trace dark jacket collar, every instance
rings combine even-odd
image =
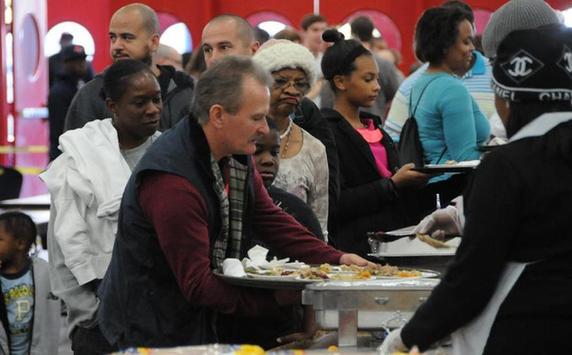
[[[377,173],[377,166],[369,145],[351,125],[338,111],[327,108],[321,110],[322,114],[329,122],[337,127],[348,139],[355,148],[362,153],[372,167]],[[366,112],[360,111],[360,119],[372,119],[375,126],[382,131],[383,137],[381,143],[387,149],[388,165],[389,170],[395,172],[399,167],[398,159],[394,151],[394,144],[388,134],[383,130],[381,120],[379,116]]]
[[[323,109],[322,113],[327,120],[333,123],[342,134],[349,140],[350,144],[354,146],[364,157],[375,171],[377,171],[377,167],[373,155],[369,146],[367,143],[343,116],[337,111],[332,109]],[[360,112],[360,118],[367,118],[362,116]],[[340,149],[339,145],[337,149]]]

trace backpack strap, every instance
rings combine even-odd
[[[432,82],[438,78],[439,77],[434,77],[428,82],[421,92],[420,97],[419,97],[414,109],[412,113],[411,106],[412,99],[413,89],[411,89],[409,103],[409,109],[410,117],[415,117],[415,115],[417,108],[424,93],[427,88]]]
[[[413,89],[410,93],[409,106],[410,118],[416,119],[415,118],[415,114],[418,106],[423,95],[425,91],[432,82],[438,78],[439,77],[434,77],[428,82],[421,92],[420,97],[419,97],[414,109],[412,113],[411,109],[411,105]],[[438,164],[440,162],[444,155],[447,150],[447,146],[445,146],[445,147],[441,153],[436,163]]]

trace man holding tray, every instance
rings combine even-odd
[[[210,343],[218,341],[214,328],[216,313],[257,315],[277,312],[287,299],[285,293],[233,287],[216,278],[212,270],[220,269],[224,258],[237,258],[244,254],[248,241],[254,234],[274,250],[308,263],[321,263],[366,265],[367,261],[353,254],[343,254],[313,236],[293,218],[274,205],[268,195],[249,155],[255,153],[257,140],[269,130],[265,119],[269,104],[269,75],[248,58],[226,57],[210,67],[198,81],[191,116],[159,138],[141,160],[127,185],[122,204],[117,236],[109,269],[100,289],[101,299],[99,319],[103,333],[111,343],[117,343],[121,349],[133,346],[164,347]]]

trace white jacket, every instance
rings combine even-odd
[[[48,243],[53,292],[64,300],[70,309],[70,330],[80,322],[92,320],[98,304],[92,288],[87,285],[90,281],[103,278],[109,264],[116,233],[119,209],[124,189],[131,174],[131,170],[121,153],[116,130],[109,119],[90,121],[83,128],[66,132],[60,138],[59,149],[63,152],[40,176],[47,186],[51,196],[51,211],[48,229]],[[155,139],[161,134],[157,132],[150,138]]]

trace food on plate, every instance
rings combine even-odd
[[[265,353],[264,349],[257,345],[241,345],[238,349],[234,351],[234,355],[264,355]]]
[[[344,271],[353,271],[363,279],[367,279],[372,276],[389,277],[401,277],[405,278],[410,277],[420,277],[423,275],[420,271],[412,269],[401,269],[396,266],[375,264],[376,265],[362,267],[354,265],[342,265],[341,268]]]
[[[423,275],[420,271],[416,270],[400,270],[397,272],[397,276],[400,277],[405,278],[416,277],[420,277]]]
[[[364,270],[354,273],[339,273],[330,275],[330,276],[332,280],[349,281],[368,280],[372,278],[371,272]]]
[[[333,270],[332,266],[330,264],[326,263],[322,264],[317,268],[321,271],[325,273],[331,273]]]
[[[418,233],[416,235],[419,240],[435,248],[441,249],[446,248],[450,248],[452,247],[448,245],[442,241],[436,239],[426,234],[422,234]]]
[[[250,267],[245,269],[245,272],[248,274],[260,276],[296,276],[297,272],[294,270],[287,269],[280,267],[276,267],[269,269],[259,269]]]
[[[385,265],[381,265],[377,264],[369,269],[373,276],[391,277],[399,277],[403,278],[416,277],[420,277],[423,275],[420,271],[413,269],[401,269],[395,266]]]
[[[250,268],[246,270],[247,274],[252,277],[264,276],[275,277],[296,278],[306,280],[332,280],[351,281],[368,280],[377,277],[385,278],[390,277],[400,278],[423,277],[422,272],[412,269],[401,269],[395,266],[377,264],[363,267],[354,265],[347,265],[333,266],[326,263],[316,267],[290,269],[283,267],[276,267],[271,269],[265,270]]]
[[[299,274],[300,278],[304,279],[313,280],[326,280],[330,279],[330,276],[326,273],[322,271],[318,268],[309,268],[311,269],[302,270]]]

